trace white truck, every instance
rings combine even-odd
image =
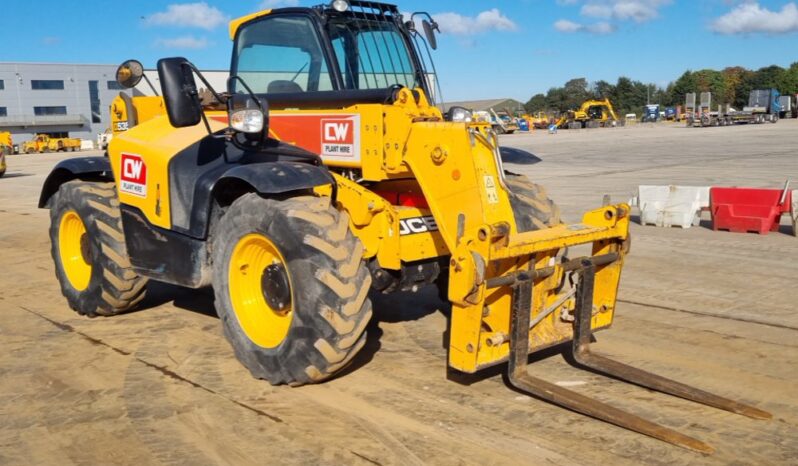
[[[100,150],[107,151],[108,144],[109,144],[113,137],[113,133],[109,127],[102,133],[98,134],[97,139],[97,146]]]

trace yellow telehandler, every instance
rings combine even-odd
[[[230,22],[233,51],[228,89],[217,93],[186,58],[163,58],[157,63],[162,98],[141,101],[148,109],[162,108],[164,112],[137,112],[138,98],[120,102],[119,115],[139,117],[109,143],[109,157],[67,159],[54,168],[43,187],[39,206],[50,209],[52,254],[63,294],[74,311],[89,316],[110,316],[130,309],[142,300],[149,279],[195,288],[213,286],[220,321],[238,359],[254,376],[276,384],[299,385],[323,381],[342,369],[363,347],[372,313],[369,292],[417,291],[422,285],[437,284],[451,305],[448,358],[451,368],[470,373],[507,361],[510,383],[529,394],[607,422],[704,453],[713,449],[700,441],[530,375],[525,366],[530,352],[568,342],[579,365],[657,390],[753,417],[768,418],[769,414],[594,354],[589,350],[593,332],[611,326],[624,257],[629,247],[629,205],[606,205],[586,213],[578,224],[565,224],[543,188],[503,168],[499,140],[489,123],[474,123],[466,108],[450,108],[445,117],[433,103],[435,74],[428,48],[435,49],[437,24],[425,12],[403,18],[395,6],[371,2],[337,0],[326,6],[265,10]],[[118,81],[126,88],[134,87],[142,77],[140,62],[129,61],[119,66]],[[200,99],[196,77],[211,91],[212,98]],[[565,248],[584,249],[584,256],[566,257]]]

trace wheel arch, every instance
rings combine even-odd
[[[299,162],[265,162],[235,166],[222,174],[214,184],[212,191],[218,196],[224,188],[249,186],[250,192],[256,192],[263,195],[280,195],[292,192],[304,191],[335,182],[326,168]]]
[[[104,157],[80,157],[78,158],[72,158],[59,162],[50,173],[43,184],[38,205],[39,208],[47,208],[51,198],[58,190],[62,184],[77,179],[88,181],[114,181],[111,165],[109,160]]]
[[[307,194],[314,188],[334,183],[334,180],[326,168],[299,162],[265,162],[243,165],[238,165],[223,172],[212,184],[209,190],[210,194],[208,203],[201,207],[202,211],[194,214],[198,216],[204,216],[207,220],[204,230],[206,235],[212,231],[212,222],[220,216],[214,212],[220,211],[232,204],[236,200],[247,193],[256,193],[264,197],[289,197],[295,195]]]

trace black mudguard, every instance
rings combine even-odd
[[[49,200],[58,190],[62,184],[75,179],[81,179],[97,181],[114,181],[113,175],[110,162],[106,157],[98,157],[82,157],[66,159],[57,164],[48,176],[43,185],[38,206],[40,208],[45,208]]]
[[[239,189],[244,185],[250,191],[266,195],[278,195],[305,190],[332,183],[333,179],[328,170],[321,165],[318,156],[295,146],[272,140],[266,148],[258,151],[244,151],[222,138],[216,137],[207,137],[178,153],[169,164],[171,224],[174,231],[199,239],[207,238],[212,205],[215,198],[224,197],[227,189]]]

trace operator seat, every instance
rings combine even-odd
[[[300,93],[304,91],[300,85],[295,82],[286,80],[277,80],[270,82],[267,88],[267,94],[280,93]]]

